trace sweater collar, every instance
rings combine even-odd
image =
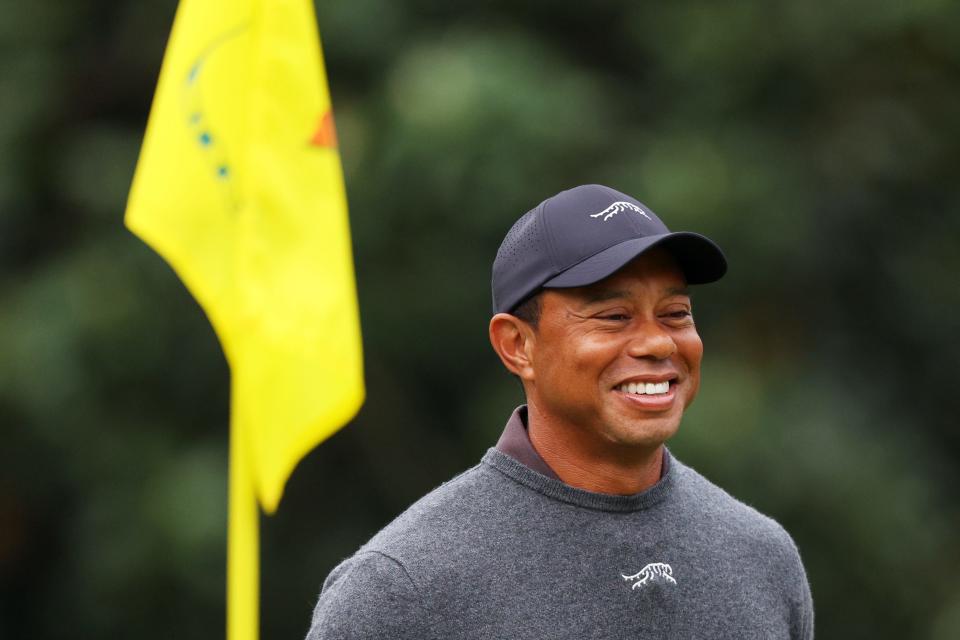
[[[520,405],[511,415],[499,440],[494,448],[489,449],[483,459],[484,463],[498,470],[517,482],[548,496],[572,504],[605,511],[634,511],[644,509],[658,502],[667,496],[678,472],[675,462],[665,446],[661,478],[656,484],[642,492],[625,496],[596,493],[569,486],[562,481],[537,452],[530,441],[526,426],[527,405]]]

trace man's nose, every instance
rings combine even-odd
[[[628,346],[628,355],[637,358],[647,358],[662,360],[669,358],[677,351],[677,346],[672,336],[655,321],[648,321],[637,327]]]

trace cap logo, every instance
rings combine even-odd
[[[631,210],[636,212],[651,220],[649,215],[639,207],[629,202],[623,201],[616,201],[603,210],[594,214],[590,214],[590,218],[598,218],[602,217],[602,221],[606,221],[619,213],[626,210]]]

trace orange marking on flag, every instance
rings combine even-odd
[[[337,148],[337,139],[332,110],[328,109],[320,119],[317,130],[311,139],[311,144],[322,147]]]

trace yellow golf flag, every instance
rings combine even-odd
[[[181,0],[165,57],[127,207],[125,224],[171,264],[207,313],[219,337],[232,371],[231,430],[230,637],[239,637],[238,627],[255,627],[255,621],[235,619],[237,584],[257,580],[255,494],[267,512],[275,511],[287,479],[300,458],[353,417],[364,397],[361,344],[344,187],[312,2],[308,0]]]

